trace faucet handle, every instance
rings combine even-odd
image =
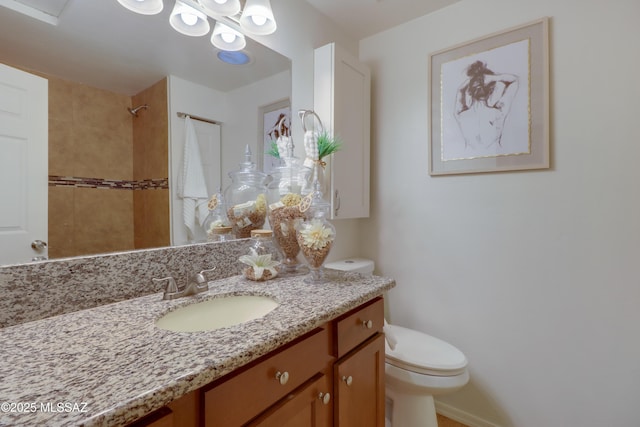
[[[214,268],[201,270],[199,274],[203,275],[205,273],[212,272],[217,269],[215,268],[217,267],[212,267]]]
[[[212,267],[214,268],[201,270],[198,274],[197,272],[193,277],[193,280],[199,285],[201,285],[207,282],[204,273],[213,272],[216,268],[217,267]]]
[[[156,283],[160,283],[164,281],[168,281],[167,286],[165,290],[165,295],[167,294],[174,293],[178,292],[178,288],[176,282],[174,278],[170,276],[163,278],[160,279],[154,278],[151,280]]]

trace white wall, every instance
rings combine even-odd
[[[188,231],[182,220],[182,201],[177,194],[177,178],[181,170],[180,166],[183,158],[185,135],[184,119],[177,116],[178,111],[184,113],[225,123],[228,118],[228,111],[225,93],[208,88],[174,76],[169,76],[168,81],[169,149],[169,184],[171,192],[170,203],[171,245],[178,245],[189,243]],[[204,234],[197,234],[196,239],[204,238]],[[216,175],[220,176],[220,170],[215,170]],[[199,122],[193,122],[197,130]],[[208,188],[209,192],[216,191]],[[205,175],[209,172],[205,168]],[[219,182],[219,177],[214,181]]]
[[[640,4],[637,0],[586,2],[579,0],[463,0],[450,7],[361,41],[359,58],[373,68],[372,218],[364,223],[367,238],[361,246],[363,254],[376,259],[379,272],[397,279],[398,286],[388,294],[392,322],[429,332],[457,346],[468,356],[472,381],[463,391],[439,400],[467,413],[502,426],[535,427],[640,426],[640,338],[640,192],[637,187],[640,180],[640,128],[636,122],[638,115],[640,57],[638,53]],[[427,69],[429,53],[500,30],[535,20],[550,15],[552,169],[544,171],[429,177],[427,170]]]
[[[238,169],[238,164],[244,161],[245,146],[249,144],[253,155],[252,159],[260,169],[259,152],[263,148],[258,148],[258,142],[262,137],[261,107],[269,105],[281,100],[291,98],[291,71],[286,71],[227,93],[229,118],[222,129],[223,148],[222,157],[225,168],[223,172],[223,188],[232,183],[227,173]],[[296,142],[302,146],[302,138],[298,138]]]

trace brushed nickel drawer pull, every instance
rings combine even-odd
[[[372,329],[373,325],[373,321],[371,320],[366,320],[362,322],[363,327],[367,329]]]
[[[347,386],[351,386],[353,381],[353,380],[352,376],[343,376],[342,379],[342,381],[346,383]]]

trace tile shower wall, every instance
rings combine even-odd
[[[167,118],[166,81],[162,80],[134,98],[45,75],[49,81],[49,257],[54,258],[169,245],[169,225],[167,171]],[[139,117],[133,119],[126,109],[139,102],[153,107],[139,113]],[[136,224],[141,231],[136,235]]]
[[[132,105],[135,107],[146,104],[150,107],[140,111],[138,117],[133,119],[133,178],[136,183],[149,183],[153,184],[133,192],[134,199],[134,243],[136,249],[166,246],[170,245],[170,225],[168,177],[168,121],[167,80],[163,79],[132,98]]]
[[[132,119],[126,108],[131,106],[131,97],[48,76],[49,82],[49,177],[71,177],[82,178],[82,183],[74,185],[49,184],[49,256],[53,258],[124,250],[133,248],[134,237],[133,206],[133,191],[126,189],[107,189],[93,185],[89,180],[97,178],[129,181],[133,180],[132,131]]]

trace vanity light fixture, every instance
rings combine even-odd
[[[277,28],[269,0],[247,0],[244,9],[240,18],[240,25],[243,30],[256,35],[268,35],[274,33]]]
[[[202,36],[208,34],[210,27],[207,17],[203,12],[188,5],[179,0],[176,0],[176,2],[170,17],[170,25],[177,31],[185,35],[192,36]]]
[[[227,52],[236,52],[246,48],[246,40],[244,34],[267,35],[274,33],[277,28],[269,0],[246,0],[242,9],[240,0],[175,0],[175,4],[170,16],[170,24],[176,31],[189,36],[204,36],[210,31],[209,17],[216,21],[211,37],[211,42],[217,49]],[[163,8],[163,0],[116,0],[124,7],[134,12],[147,15],[160,13]],[[243,58],[239,61],[247,61],[247,58]]]
[[[215,15],[226,16],[233,16],[239,13],[241,9],[240,0],[199,0],[199,2],[206,10],[211,12]]]
[[[147,15],[154,15],[160,13],[163,9],[163,0],[117,0],[121,5],[130,10],[137,13]]]
[[[239,32],[220,22],[217,22],[212,33],[211,42],[214,46],[223,51],[238,51],[244,49],[246,45],[245,37]]]

